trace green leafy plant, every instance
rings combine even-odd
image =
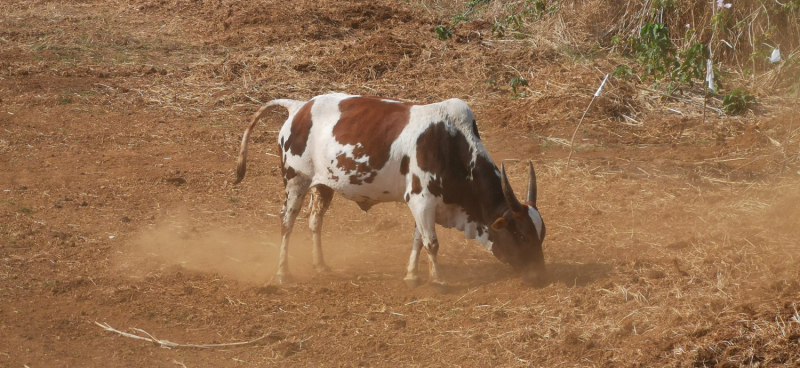
[[[499,22],[495,21],[491,30],[492,35],[498,37],[503,37],[505,36],[506,26],[503,24]]]
[[[737,115],[747,110],[749,107],[757,102],[755,96],[750,95],[744,88],[740,87],[735,89],[723,97],[723,108],[728,114]]]
[[[471,0],[466,3],[467,10],[462,14],[454,16],[451,22],[450,27],[446,27],[443,25],[439,25],[434,28],[434,31],[437,35],[440,40],[444,40],[453,39],[452,30],[460,23],[468,20],[467,15],[471,13],[474,9],[474,8],[480,4],[487,4],[492,0]]]
[[[699,43],[695,43],[685,50],[679,53],[681,61],[677,68],[673,70],[672,74],[673,82],[691,86],[695,80],[703,81],[705,76],[706,62],[710,55],[708,49],[705,45]]]
[[[695,37],[697,33],[694,29],[688,28],[687,29],[684,35],[684,40],[683,40],[685,44],[690,42],[691,41],[693,37]]]
[[[452,32],[444,26],[443,25],[439,25],[434,28],[434,30],[440,40],[444,40],[451,39],[452,37]]]
[[[730,9],[723,8],[718,10],[716,14],[712,16],[711,21],[712,27],[720,32],[724,34],[728,32],[729,24],[732,20]]]
[[[524,4],[525,9],[523,12],[525,15],[533,17],[538,18],[546,14],[553,14],[557,12],[560,5],[560,1],[544,0],[526,0]]]
[[[454,16],[451,22],[451,29],[461,22],[464,21],[468,20],[466,13],[464,14],[462,14]]]
[[[612,77],[617,78],[626,78],[629,76],[635,75],[633,69],[626,65],[619,65],[612,74]]]
[[[669,31],[668,27],[661,23],[648,22],[642,28],[640,32],[639,37],[632,40],[633,45],[633,49],[637,55],[638,61],[645,66],[645,72],[642,79],[652,76],[657,81],[670,73],[679,64],[676,60],[676,49],[669,37]]]
[[[525,78],[520,76],[512,79],[509,84],[512,89],[513,97],[516,98],[520,96],[518,92],[518,88],[526,86],[528,86],[528,82],[524,79]]]
[[[505,23],[510,27],[513,29],[517,29],[521,27],[522,25],[523,19],[522,21],[522,16],[517,14],[518,15],[510,15],[505,19]]]
[[[538,14],[544,13],[547,9],[546,3],[542,0],[537,0],[530,2],[530,0],[526,3],[526,5],[531,4],[532,6],[532,10]]]

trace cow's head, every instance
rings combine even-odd
[[[545,225],[536,205],[537,187],[535,173],[532,163],[529,163],[529,178],[527,198],[525,203],[521,203],[516,197],[510,185],[503,166],[501,163],[501,180],[504,197],[509,209],[491,225],[491,233],[493,240],[492,252],[500,260],[509,264],[521,273],[521,278],[525,283],[540,286],[547,282],[547,278],[542,246],[545,235]]]

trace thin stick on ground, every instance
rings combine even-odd
[[[574,141],[576,134],[591,106],[595,100],[600,94],[604,85],[608,78],[608,73],[604,79],[600,86],[593,96],[589,104],[583,114],[579,122],[574,131],[570,141],[570,154],[569,152],[566,168],[569,169],[570,164],[572,155],[574,151]]]
[[[793,130],[794,114],[791,114],[789,127],[785,141],[783,147],[783,159],[779,174],[782,175],[785,168],[786,168],[786,164],[788,160],[787,157],[787,151],[793,134]],[[800,93],[798,93],[797,100],[800,100]]]
[[[703,127],[705,124],[706,118],[706,114],[707,94],[707,90],[704,83],[703,92],[703,117],[702,123]]]
[[[270,336],[271,332],[263,336],[253,340],[244,342],[239,342],[219,344],[179,344],[164,340],[159,340],[149,333],[143,330],[136,328],[133,330],[146,334],[149,338],[120,331],[115,329],[106,323],[94,322],[107,331],[114,332],[126,337],[152,342],[167,348],[208,348],[232,346],[251,344]]]

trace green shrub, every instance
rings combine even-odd
[[[511,86],[514,98],[521,96],[518,92],[518,87],[528,86],[528,82],[524,78],[520,76],[515,78],[510,81],[509,85]]]
[[[612,74],[612,77],[617,78],[623,78],[623,79],[628,77],[634,75],[634,73],[633,69],[626,65],[619,65]]]
[[[705,45],[699,43],[695,43],[685,50],[679,53],[680,57],[682,61],[678,67],[672,71],[672,78],[674,83],[682,84],[692,86],[695,79],[702,81],[704,80],[707,62],[706,62],[710,55],[708,49]]]
[[[757,102],[755,97],[749,94],[743,87],[740,87],[735,89],[723,97],[723,108],[728,114],[737,115],[747,110],[749,107]]]
[[[441,25],[434,27],[434,30],[440,40],[445,40],[450,39],[452,38],[452,34],[450,30],[446,28],[442,25]]]
[[[637,59],[645,68],[644,79],[651,75],[657,81],[670,74],[675,67],[679,66],[676,60],[676,49],[669,37],[669,29],[662,23],[647,22],[642,28],[640,32],[639,37],[632,40],[633,45],[633,49],[637,55]]]

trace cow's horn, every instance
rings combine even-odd
[[[537,197],[537,187],[536,176],[534,168],[531,161],[529,161],[529,177],[528,190],[526,202],[528,202],[535,205]]]
[[[504,164],[501,164],[501,174],[502,188],[505,199],[508,204],[514,213],[523,213],[524,209],[523,205],[517,199],[509,182],[504,168]]]

